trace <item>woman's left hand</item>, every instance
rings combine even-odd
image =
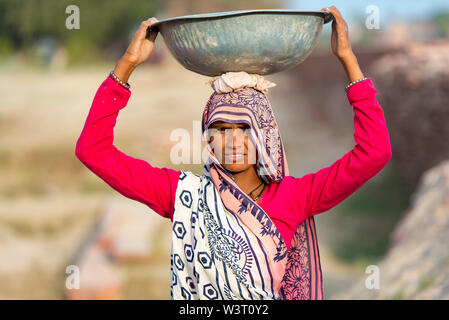
[[[321,9],[321,11],[326,11],[332,14],[334,18],[332,24],[332,29],[331,44],[333,53],[340,59],[343,59],[353,54],[349,38],[347,22],[343,18],[339,10],[334,6],[330,7]]]
[[[349,39],[348,31],[348,27],[346,22],[343,18],[339,10],[334,6],[328,8],[324,8],[320,11],[325,11],[329,12],[333,15],[331,43],[333,52],[338,58],[342,64],[344,68],[350,82],[352,82],[363,78],[364,77],[351,46]]]

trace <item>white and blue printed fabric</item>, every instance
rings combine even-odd
[[[172,228],[171,267],[171,299],[246,299],[255,300],[280,298],[270,266],[266,252],[257,236],[234,215],[225,208],[210,176],[206,174],[198,175],[188,171],[181,171],[176,194]]]

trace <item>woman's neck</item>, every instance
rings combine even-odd
[[[234,179],[241,190],[247,194],[248,194],[252,191],[257,187],[260,186],[256,191],[259,193],[262,187],[261,184],[263,181],[258,175],[256,170],[256,166],[252,166],[247,170],[237,173],[232,173]]]

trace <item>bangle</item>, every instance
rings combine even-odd
[[[368,79],[368,77],[364,77],[362,78],[357,80],[350,83],[345,87],[345,91],[348,91],[349,88],[355,84],[364,80]]]
[[[112,78],[114,80],[119,84],[125,88],[129,90],[130,90],[130,84],[128,83],[126,83],[121,80],[117,77],[113,71],[112,72],[111,70],[110,75]]]

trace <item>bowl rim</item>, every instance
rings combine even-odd
[[[237,15],[242,15],[260,13],[284,13],[313,14],[319,14],[323,15],[324,20],[324,24],[325,24],[333,20],[333,16],[331,13],[324,11],[308,11],[289,9],[254,9],[250,10],[241,10],[233,11],[215,12],[209,13],[188,15],[182,16],[172,17],[159,20],[155,23],[150,26],[150,29],[157,28],[162,24],[167,22],[171,22],[179,20],[196,20],[218,18]]]

